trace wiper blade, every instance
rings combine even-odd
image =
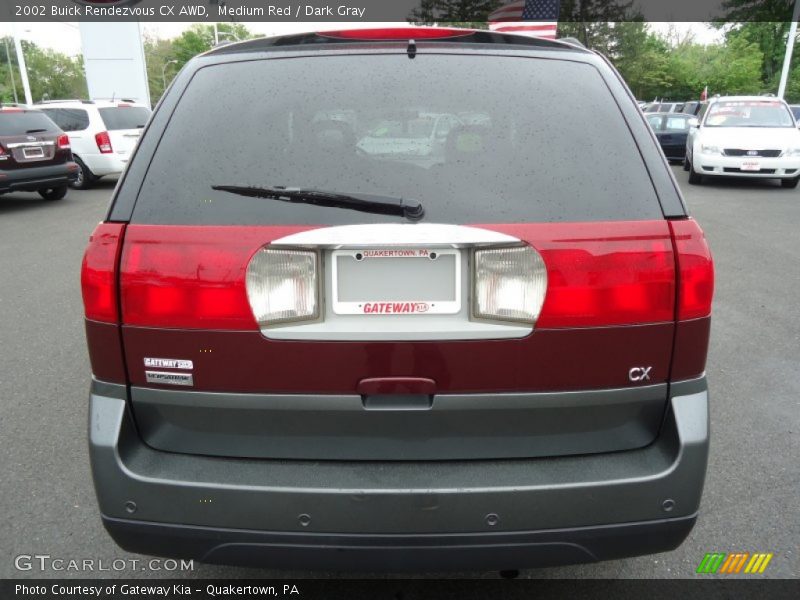
[[[38,128],[34,129],[30,129],[25,132],[27,134],[38,133],[47,131],[47,129],[43,128]]]
[[[249,197],[269,199],[291,203],[308,204],[317,206],[348,209],[369,213],[404,217],[413,221],[420,221],[424,216],[424,207],[417,201],[407,201],[402,198],[358,193],[348,194],[324,191],[320,190],[282,187],[266,187],[223,185],[213,185],[211,189]]]

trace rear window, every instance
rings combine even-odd
[[[35,111],[15,112],[0,111],[0,136],[9,136],[24,135],[28,133],[51,132],[55,132],[59,130],[56,124],[44,114]]]
[[[79,131],[88,128],[90,123],[88,114],[86,110],[74,108],[48,108],[41,111],[47,114],[64,132]]]
[[[147,172],[133,213],[134,222],[177,224],[342,224],[399,221],[398,217],[374,215],[343,209],[244,197],[211,189],[217,185],[309,188],[340,193],[376,194],[420,201],[425,208],[425,222],[457,223],[647,219],[663,216],[637,148],[613,98],[596,68],[583,63],[528,58],[485,56],[419,55],[413,60],[403,55],[328,56],[252,61],[206,67],[196,73],[170,119]]]
[[[100,108],[99,112],[107,130],[112,131],[119,130],[141,129],[145,126],[150,115],[150,110],[144,107],[123,106],[119,107],[114,107]]]

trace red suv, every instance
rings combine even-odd
[[[89,429],[92,466],[103,523],[118,544],[129,551],[215,562],[309,569],[493,569],[602,560],[674,549],[684,540],[697,518],[708,453],[708,397],[705,373],[713,283],[713,265],[702,231],[690,217],[652,132],[622,79],[602,56],[568,43],[471,30],[414,28],[348,31],[253,40],[212,50],[183,69],[153,115],[103,221],[91,237],[82,270],[87,336],[93,372]]]

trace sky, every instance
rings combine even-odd
[[[16,28],[17,34],[22,38],[33,42],[40,46],[49,48],[70,55],[80,54],[80,36],[77,22],[27,23],[17,23],[15,26],[5,21],[0,26],[0,36],[12,34],[12,28]],[[307,31],[330,30],[359,27],[397,26],[399,23],[374,23],[330,22],[319,23],[307,22],[279,23],[273,22],[249,22],[245,24],[252,33],[270,36]],[[672,25],[679,35],[689,32],[693,33],[697,42],[705,44],[714,43],[721,40],[721,34],[702,23],[650,23],[651,28],[660,33],[666,33]],[[179,23],[149,22],[140,24],[144,34],[159,38],[171,38],[177,36],[192,23]]]

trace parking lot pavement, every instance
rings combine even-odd
[[[796,457],[800,456],[800,243],[800,190],[785,190],[773,183],[714,182],[698,187],[686,185],[686,173],[674,168],[690,208],[707,233],[716,262],[717,288],[708,374],[712,398],[712,448],[700,521],[686,542],[672,553],[598,564],[524,571],[523,577],[691,577],[706,552],[774,552],[765,577],[800,577],[797,546],[800,535],[797,501],[800,478]],[[0,541],[0,577],[67,576],[273,577],[275,572],[196,564],[194,574],[127,570],[97,573],[16,571],[13,558],[20,554],[45,554],[62,559],[147,559],[120,551],[105,533],[99,521],[89,469],[85,434],[89,367],[82,331],[79,264],[89,233],[104,214],[114,183],[102,181],[96,189],[83,192],[72,191],[64,201],[47,202],[30,193],[0,197],[0,484]],[[495,575],[471,573],[472,578]]]

